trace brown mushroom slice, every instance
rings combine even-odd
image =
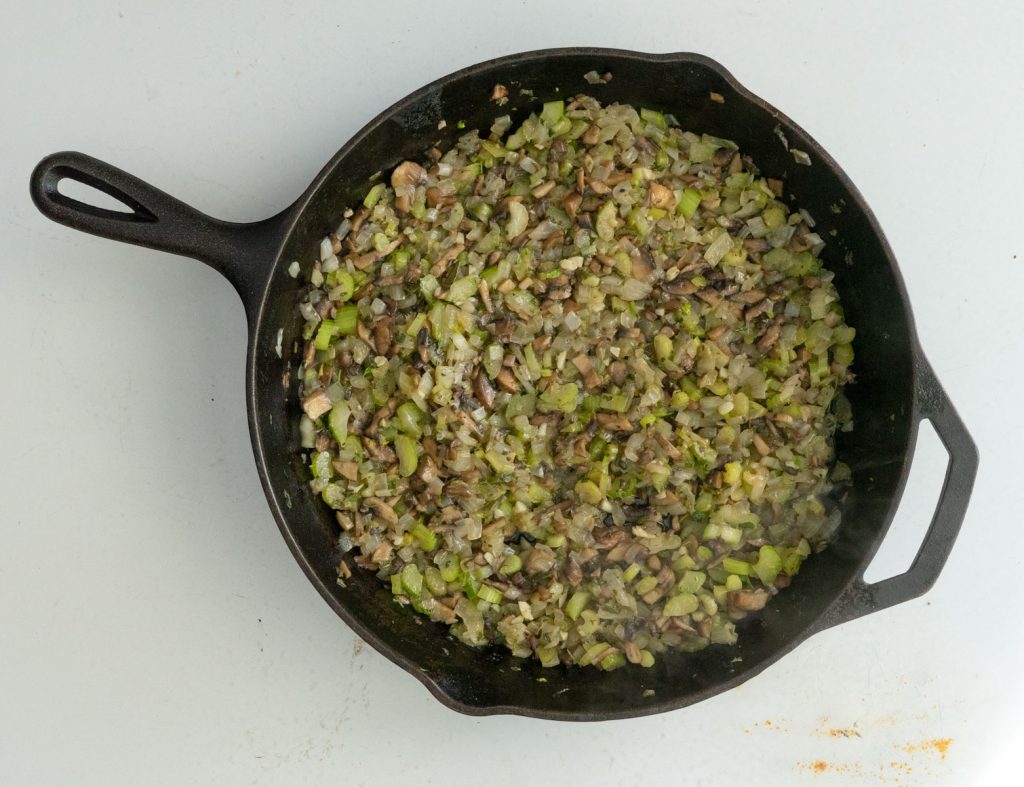
[[[766,591],[760,590],[739,590],[729,592],[728,596],[731,607],[737,610],[746,611],[758,611],[763,609],[766,605],[770,595]]]
[[[523,570],[528,574],[535,574],[544,573],[551,570],[554,566],[556,562],[556,557],[553,550],[545,545],[541,544],[537,544],[530,551],[523,562]]]
[[[302,406],[308,417],[314,420],[331,410],[333,405],[329,397],[324,389],[317,389],[304,398]]]
[[[593,368],[590,358],[586,354],[580,353],[571,360],[573,364],[581,374],[585,386],[589,389],[593,389],[599,387],[601,383],[600,378]]]
[[[497,393],[486,373],[482,369],[477,372],[474,381],[474,394],[486,410],[492,410]]]

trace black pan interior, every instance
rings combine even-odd
[[[258,461],[264,462],[274,508],[281,513],[286,540],[328,601],[361,635],[423,681],[443,701],[466,713],[514,712],[551,718],[586,719],[641,715],[690,704],[751,677],[812,632],[843,589],[859,574],[881,540],[900,492],[909,450],[912,446],[913,336],[910,316],[892,254],[862,202],[834,163],[800,130],[739,87],[717,66],[694,55],[669,58],[622,53],[571,51],[518,56],[457,73],[420,91],[381,115],[341,150],[312,188],[268,284],[266,304],[258,321],[250,383]],[[309,492],[298,441],[294,384],[286,391],[281,378],[298,363],[296,338],[302,324],[295,307],[299,284],[285,273],[292,259],[309,265],[324,234],[337,225],[341,209],[360,200],[372,176],[407,158],[419,158],[431,144],[449,145],[461,132],[456,127],[488,129],[495,117],[509,110],[518,119],[546,100],[581,93],[673,113],[684,129],[732,138],[768,176],[784,178],[792,203],[810,211],[828,245],[823,257],[835,273],[848,320],[856,329],[856,384],[848,389],[855,417],[855,430],[838,438],[838,456],[853,469],[853,485],[842,500],[843,522],[834,545],[807,563],[792,587],[778,596],[761,617],[741,624],[739,646],[661,657],[654,669],[627,668],[608,674],[581,668],[544,669],[499,650],[473,650],[451,639],[443,628],[398,605],[374,577],[358,570],[343,589],[336,584],[335,523],[327,507]],[[798,166],[773,130],[779,125],[791,145],[810,153],[812,166]],[[508,85],[512,101],[501,110],[488,100],[494,83]],[[582,75],[593,69],[614,75],[608,84],[588,85]],[[275,353],[278,329],[283,329],[283,359]],[[712,91],[724,96],[724,104],[709,100]]]

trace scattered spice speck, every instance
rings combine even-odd
[[[834,738],[862,738],[860,732],[854,727],[845,728],[837,727],[819,727],[817,731],[818,735],[828,736]]]
[[[897,747],[908,753],[929,752],[939,754],[942,760],[945,760],[950,746],[953,742],[953,738],[935,738],[937,739],[926,740],[919,743],[909,744]]]
[[[819,774],[827,772],[833,772],[853,775],[859,777],[864,777],[864,773],[860,764],[856,762],[832,762],[821,759],[806,763],[799,763],[800,767],[815,774]]]

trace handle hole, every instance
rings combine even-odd
[[[897,512],[881,546],[864,574],[864,580],[870,584],[905,573],[910,567],[921,546],[930,524],[940,497],[946,470],[950,457],[930,421],[924,420],[920,426],[909,475]]]
[[[62,177],[57,184],[57,191],[63,196],[86,205],[127,215],[135,213],[133,209],[123,202],[103,191],[71,177]]]

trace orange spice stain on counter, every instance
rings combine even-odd
[[[820,759],[807,763],[799,763],[799,766],[806,770],[819,774],[831,771],[832,772],[849,774],[859,776],[863,776],[861,765],[856,762],[832,762]]]
[[[935,738],[937,739],[926,740],[919,743],[902,745],[897,747],[908,753],[925,752],[930,752],[939,754],[942,760],[945,760],[950,746],[953,742],[953,738]]]
[[[797,763],[800,768],[815,775],[830,773],[842,774],[856,777],[860,783],[877,780],[880,784],[895,785],[899,787],[909,787],[903,780],[912,773],[913,769],[909,762],[893,761],[879,765],[877,774],[873,774],[869,771],[865,771],[859,762],[834,762],[821,759],[811,762]]]
[[[858,738],[862,737],[860,732],[855,728],[852,727],[848,728],[819,728],[816,732],[820,735],[826,735],[833,738],[850,738],[854,737]]]
[[[781,732],[788,732],[789,728],[784,726],[782,721],[767,719],[760,722],[754,722],[750,727],[744,728],[744,733],[750,734],[752,728],[761,728]]]

